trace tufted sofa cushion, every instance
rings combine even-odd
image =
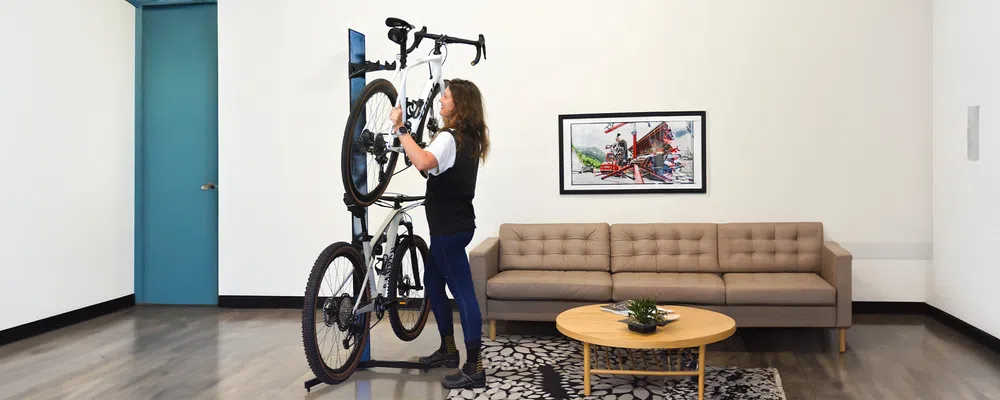
[[[610,271],[610,256],[609,223],[553,223],[551,224],[501,224],[499,231],[500,250],[499,255],[499,270],[603,271]]]
[[[836,289],[816,273],[729,273],[724,275],[725,289],[725,296],[727,304],[754,305],[836,305]]]
[[[721,272],[718,260],[717,225],[710,223],[651,223],[647,224],[616,224],[611,227],[611,269],[613,273],[624,272],[696,272],[717,273]]]
[[[499,273],[489,280],[487,287],[487,293],[490,299],[507,300],[545,300],[606,302],[611,300],[613,288],[611,274],[603,271],[549,271],[527,270],[508,270]]]
[[[622,272],[611,275],[613,283],[613,301],[622,301],[643,298],[651,298],[660,303],[713,304],[726,304],[726,287],[724,281],[718,274],[706,273],[665,273],[643,272]]]
[[[823,225],[818,222],[790,222],[788,223],[731,223],[718,225],[719,243],[719,262],[723,272],[819,272],[821,263],[821,254],[823,246]]]

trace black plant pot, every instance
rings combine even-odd
[[[631,331],[639,333],[652,333],[656,331],[658,324],[654,323],[646,324],[641,324],[631,321],[626,322],[626,323]]]

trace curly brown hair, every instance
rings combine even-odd
[[[445,80],[445,87],[450,90],[454,105],[454,109],[449,117],[445,118],[443,130],[451,130],[459,148],[466,144],[472,146],[472,157],[484,162],[490,150],[488,127],[485,122],[485,112],[481,93],[478,87],[470,81],[461,79]]]

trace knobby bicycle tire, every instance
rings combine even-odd
[[[367,104],[368,100],[380,93],[388,96],[390,107],[394,107],[397,97],[397,91],[390,81],[380,78],[374,80],[367,84],[352,108],[345,128],[342,146],[341,161],[341,171],[343,183],[346,192],[354,203],[360,206],[366,207],[374,203],[385,191],[394,173],[399,153],[392,151],[388,152],[388,161],[385,169],[387,173],[384,180],[380,181],[375,188],[367,188],[367,193],[362,193],[354,181],[352,171],[355,162],[353,148],[355,144],[355,131],[360,118],[366,115]],[[392,146],[399,146],[399,140],[393,137]],[[367,163],[363,166],[357,167],[367,169]],[[366,171],[367,174],[379,171]],[[388,120],[389,116],[387,113],[384,117]],[[379,133],[392,133],[390,132],[375,132]],[[366,157],[369,153],[363,153]]]
[[[415,269],[413,273],[415,281],[410,284],[415,284],[422,281],[417,264],[412,262],[419,258],[425,266],[428,259],[428,248],[425,242],[420,236],[413,234],[408,234],[401,237],[394,249],[390,280],[388,286],[388,294],[390,302],[390,306],[388,310],[390,323],[394,332],[398,338],[404,341],[412,341],[420,335],[426,324],[430,309],[426,294],[418,312],[417,323],[412,328],[404,327],[399,313],[398,292],[398,286],[405,271],[402,270],[404,257],[408,257],[411,261],[411,268]]]
[[[336,368],[330,368],[323,359],[318,347],[316,331],[316,322],[317,298],[325,273],[334,260],[340,257],[345,257],[351,262],[353,269],[354,286],[353,291],[356,297],[361,288],[361,283],[365,277],[363,268],[362,257],[356,248],[345,242],[338,242],[330,245],[320,254],[312,268],[306,288],[302,316],[302,339],[306,357],[309,367],[320,381],[327,384],[334,384],[339,383],[349,378],[358,367],[362,354],[362,350],[368,339],[370,327],[370,313],[363,314],[361,325],[362,329],[360,337],[355,343],[348,359],[343,366]],[[362,304],[370,298],[366,289],[362,294]],[[340,346],[340,342],[333,345]]]

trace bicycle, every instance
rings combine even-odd
[[[407,49],[408,32],[415,27],[400,19],[391,17],[386,19],[386,25],[391,28],[388,35],[389,39],[400,46],[398,70],[395,62],[382,64],[366,62],[351,73],[387,70],[397,70],[391,80],[376,79],[366,85],[350,113],[343,141],[341,159],[343,184],[352,201],[361,206],[369,206],[384,192],[392,177],[403,171],[394,172],[399,154],[403,152],[406,169],[412,165],[392,131],[393,126],[389,118],[390,106],[380,110],[378,101],[383,95],[393,106],[399,106],[405,101],[402,118],[404,125],[416,142],[422,147],[426,145],[423,141],[425,131],[436,133],[439,127],[436,115],[440,115],[440,104],[437,100],[443,91],[442,67],[448,56],[447,44],[473,45],[476,49],[476,58],[470,63],[474,66],[486,55],[485,38],[481,33],[476,41],[436,34],[427,33],[426,26],[414,33],[414,44]],[[425,63],[429,68],[429,77],[422,90],[420,97],[412,101],[406,98],[407,75],[410,70]],[[434,40],[434,46],[430,55],[415,60],[408,66],[407,55],[416,49],[424,38]],[[398,86],[393,84],[401,75],[403,79]],[[413,120],[417,121],[417,130],[412,130]],[[374,120],[376,125],[369,127],[369,119]],[[376,99],[375,108],[368,104]],[[426,173],[421,171],[421,175],[426,178]],[[431,107],[435,112],[428,112]]]
[[[428,112],[442,88],[441,67],[447,57],[447,43],[473,44],[477,47],[476,65],[486,50],[483,34],[475,41],[427,33],[426,27],[415,33],[415,44],[407,49],[406,36],[413,26],[397,18],[388,18],[389,39],[400,45],[400,69],[395,73],[404,75],[397,100],[395,87],[386,79],[376,79],[366,86],[349,116],[342,151],[342,171],[345,190],[345,201],[354,216],[361,220],[360,234],[353,243],[337,242],[327,246],[314,263],[305,290],[302,321],[302,336],[308,365],[319,381],[332,385],[344,381],[357,369],[362,355],[361,350],[370,335],[372,313],[381,321],[387,312],[394,334],[403,341],[412,341],[424,330],[430,309],[428,300],[417,296],[423,289],[418,262],[428,260],[428,248],[424,239],[414,233],[408,211],[423,205],[424,196],[383,195],[392,176],[399,153],[405,154],[394,134],[390,132],[389,109],[372,114],[381,118],[370,118],[368,101],[382,93],[395,106],[405,99],[406,72],[413,67],[428,63],[431,73],[420,98],[403,108],[405,125],[409,129],[413,120],[419,120],[418,129],[409,133],[423,147],[423,131],[437,132],[436,118]],[[367,222],[363,217],[365,208],[373,204],[386,207],[392,210],[373,235],[369,235]],[[416,49],[423,38],[434,39],[433,56],[418,59],[408,68],[406,55]],[[367,190],[368,161],[357,171],[357,156],[370,156],[376,161],[379,180],[371,191]],[[327,360],[320,351],[325,348],[348,351],[346,359]],[[396,69],[394,64],[367,63],[354,72]],[[411,326],[403,318],[408,310],[415,310],[416,320]],[[325,280],[326,273],[332,270],[344,272],[344,276]],[[381,123],[378,127],[368,128],[368,119]],[[316,328],[329,330],[322,336]],[[412,165],[406,157],[407,168]],[[410,260],[411,266],[403,265]],[[344,339],[336,338],[343,333]]]

